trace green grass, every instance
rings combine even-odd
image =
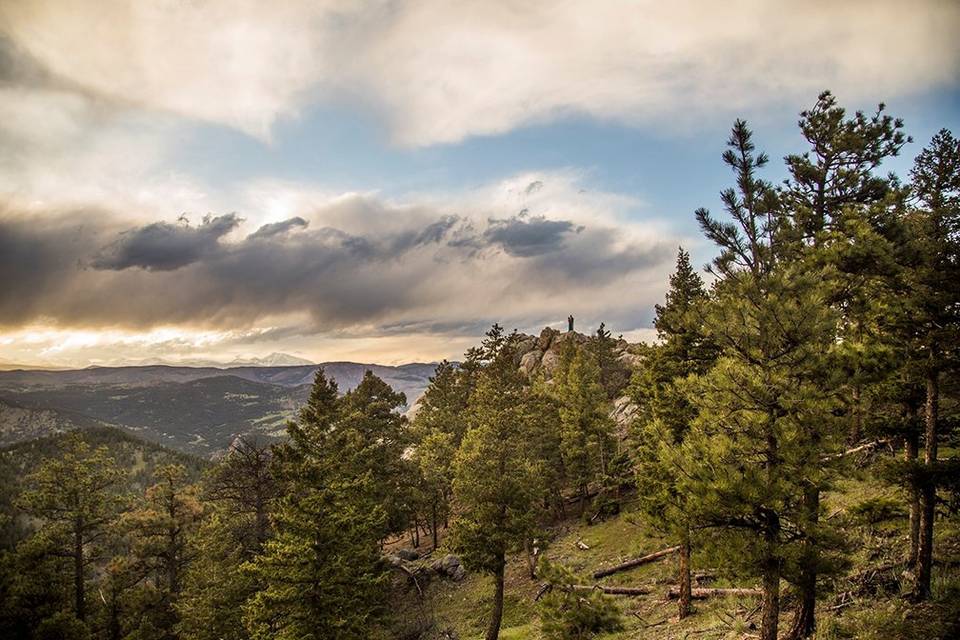
[[[695,615],[682,621],[676,621],[676,603],[665,599],[665,594],[675,580],[676,561],[673,557],[601,579],[602,584],[654,586],[653,594],[637,598],[619,597],[615,600],[623,613],[624,631],[602,636],[602,640],[712,640],[749,638],[759,623],[756,598],[725,598],[694,601]],[[822,589],[816,640],[839,640],[919,637],[925,640],[948,637],[950,616],[960,620],[960,615],[960,581],[960,566],[936,566],[933,581],[935,602],[924,606],[913,605],[897,595],[859,598],[855,605],[833,611],[834,595],[828,588]],[[564,563],[579,574],[587,585],[594,582],[590,576],[596,570],[663,548],[672,544],[645,525],[641,516],[627,509],[620,516],[589,526],[573,518],[553,527],[543,545],[545,557]],[[847,576],[903,554],[907,528],[905,516],[868,526],[854,523],[847,513],[852,507],[874,498],[904,499],[900,490],[881,484],[867,471],[856,471],[838,483],[824,498],[824,514],[842,524],[849,543],[851,564]],[[464,582],[434,581],[426,588],[425,599],[417,605],[429,631],[418,637],[427,640],[445,638],[442,631],[449,630],[462,640],[483,638],[492,602],[493,584],[490,577],[470,573]],[[542,640],[534,599],[539,584],[527,576],[525,559],[517,555],[509,559],[506,579],[504,615],[500,637],[506,640]],[[960,522],[944,518],[937,523],[937,557],[943,560],[960,558]],[[780,628],[787,629],[791,616],[788,585],[783,584],[785,599]],[[711,586],[753,586],[750,580],[717,579]],[[708,560],[694,551],[693,571],[711,568]],[[589,549],[577,548],[581,540]],[[842,575],[836,584],[843,585]]]

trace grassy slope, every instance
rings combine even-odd
[[[683,638],[708,639],[756,637],[750,623],[759,623],[756,598],[726,598],[695,601],[695,615],[677,623],[675,602],[665,600],[665,593],[674,581],[675,557],[604,578],[602,584],[654,585],[655,593],[639,598],[616,597],[624,616],[625,630],[602,637],[609,640],[646,639],[678,640]],[[949,612],[944,605],[910,606],[901,598],[890,596],[857,596],[855,604],[833,610],[835,593],[823,593],[818,614],[818,640],[838,640],[842,638],[899,638],[922,637],[926,640],[944,636],[943,621],[960,615],[960,605]],[[671,544],[646,528],[638,514],[627,512],[616,518],[588,527],[571,520],[555,528],[545,554],[549,559],[562,561],[584,577],[585,584],[593,571]],[[434,581],[426,588],[426,598],[420,604],[414,592],[407,592],[394,616],[406,620],[403,631],[432,627],[422,638],[447,638],[443,631],[453,631],[460,640],[483,637],[493,592],[491,578],[471,573],[462,584]],[[501,639],[512,640],[541,638],[534,599],[539,585],[527,577],[524,558],[512,557],[508,567]],[[853,565],[846,575],[850,576],[897,556],[905,547],[908,526],[904,516],[872,527],[849,525]],[[934,583],[935,597],[942,601],[960,595],[960,527],[955,520],[938,521],[936,555],[942,564],[935,568]],[[850,506],[872,497],[884,496],[901,499],[899,492],[864,476],[847,479],[825,498],[825,512],[844,519]],[[792,617],[788,595],[781,624],[785,631]],[[709,586],[756,586],[747,581],[737,583],[721,579]],[[694,571],[707,568],[704,559],[693,556]],[[848,580],[840,578],[834,587],[838,592],[849,587]],[[590,547],[587,551],[577,548],[578,539]]]

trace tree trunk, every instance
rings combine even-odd
[[[855,444],[860,441],[862,434],[861,396],[861,389],[859,384],[854,384],[852,391],[852,402],[853,406],[852,413],[852,418],[849,435],[848,437],[850,444]]]
[[[908,558],[908,566],[914,568],[917,562],[920,532],[920,489],[913,483],[909,488],[909,518],[910,546]],[[918,457],[919,439],[918,434],[912,430],[905,438],[905,459],[908,463],[916,461]]]
[[[524,548],[527,561],[529,576],[531,580],[536,580],[536,553],[532,541],[528,538],[524,540]]]
[[[774,551],[777,547],[781,528],[779,514],[768,509],[765,515],[764,540],[766,547],[763,563],[762,600],[762,619],[760,633],[760,640],[777,640],[780,608],[780,584],[781,564],[780,559]],[[772,411],[768,416],[768,423],[766,433],[766,457],[765,466],[767,481],[772,485],[777,481],[779,462],[779,444],[775,430],[776,416]]]
[[[76,521],[74,535],[74,578],[75,600],[75,609],[76,617],[81,621],[85,620],[86,613],[85,606],[84,573],[83,540],[81,523]]]
[[[432,507],[432,544],[434,551],[438,546],[438,534],[437,529],[438,525],[437,510],[437,503],[438,502],[434,501]]]
[[[916,597],[920,600],[930,599],[931,591],[932,559],[936,490],[934,482],[928,477],[924,483],[921,492],[920,532],[918,550]],[[937,459],[937,442],[939,399],[939,371],[933,369],[927,374],[926,389],[925,422],[925,452],[924,461],[929,471]]]
[[[615,566],[595,572],[592,578],[599,579],[611,575],[615,573],[631,569],[663,558],[680,550],[681,546],[678,545],[657,551],[646,555],[639,558],[633,559]]]
[[[269,518],[265,504],[261,496],[258,496],[255,509],[256,531],[256,551],[258,552],[262,549],[268,538],[269,530]]]
[[[489,624],[485,639],[488,640],[498,640],[503,612],[504,586],[504,580],[505,562],[502,555],[499,560],[499,568],[494,572],[495,586],[495,590],[493,607]]]
[[[679,550],[679,560],[678,565],[679,581],[678,618],[683,619],[690,615],[691,611],[691,575],[690,558],[691,552],[689,536],[689,529],[685,528]]]
[[[743,597],[763,597],[764,593],[762,589],[748,588],[693,588],[690,592],[691,599],[704,599],[712,597],[724,597],[728,596]],[[667,599],[679,599],[681,594],[679,586],[669,588],[667,595]],[[608,592],[605,587],[604,592]]]
[[[819,552],[815,535],[816,526],[819,519],[819,507],[820,501],[819,488],[811,484],[805,490],[803,501],[803,506],[808,524],[801,557],[798,584],[797,583],[799,600],[795,616],[790,630],[787,636],[788,640],[799,640],[810,637],[815,631],[815,614],[817,583],[817,566],[819,562]]]
[[[760,633],[760,640],[777,640],[780,605],[780,564],[776,558],[771,557],[767,559],[763,574],[762,597],[762,619]]]
[[[176,524],[171,524],[167,532],[168,539],[167,543],[166,557],[168,585],[170,592],[173,596],[177,596],[180,592],[178,559],[178,545],[179,528]],[[176,514],[177,501],[175,491],[171,480],[168,479],[169,493],[167,507],[167,512],[171,523],[177,523]]]
[[[109,618],[108,627],[110,640],[120,640],[121,636],[120,611],[118,589],[115,584],[111,584],[110,589],[110,597]]]

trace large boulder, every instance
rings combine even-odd
[[[530,352],[538,348],[538,343],[539,341],[537,337],[523,334],[519,334],[516,346],[516,351],[521,356]]]
[[[414,561],[419,559],[420,555],[417,551],[410,549],[401,549],[397,551],[396,555],[400,558],[405,561]]]
[[[462,580],[466,577],[466,572],[459,558],[452,554],[448,554],[443,557],[431,563],[430,569],[441,576],[446,577],[458,582]]]
[[[627,435],[630,427],[639,410],[639,406],[635,404],[629,396],[622,396],[614,400],[612,409],[609,415],[615,423],[617,432],[623,437]]]
[[[544,354],[541,360],[540,365],[544,373],[546,378],[550,379],[558,367],[560,360],[560,355],[559,351],[551,350]]]
[[[538,349],[534,350],[524,354],[521,358],[519,368],[522,373],[529,378],[532,378],[540,366],[541,360],[543,356],[543,352]]]
[[[572,342],[575,344],[583,344],[587,342],[588,337],[575,331],[567,331],[556,336],[552,342],[550,349],[559,351],[566,342]]]
[[[545,327],[541,332],[537,344],[537,348],[541,351],[546,352],[550,347],[553,340],[560,332],[550,327]]]
[[[618,354],[617,360],[632,370],[638,368],[643,364],[644,360],[643,356],[632,353],[628,351]]]

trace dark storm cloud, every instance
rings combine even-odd
[[[626,275],[644,271],[669,262],[674,258],[675,250],[674,244],[668,241],[643,246],[631,245],[619,246],[617,230],[608,228],[582,229],[577,236],[576,250],[554,251],[537,256],[535,260],[537,272],[566,278],[569,282],[587,286],[612,283]]]
[[[160,221],[130,229],[103,212],[73,211],[30,216],[0,212],[0,326],[10,327],[43,321],[72,326],[142,327],[180,325],[228,328],[249,327],[266,317],[293,313],[310,319],[301,328],[307,332],[372,326],[389,333],[403,326],[431,331],[480,326],[489,315],[507,318],[518,309],[528,316],[556,313],[553,308],[576,296],[578,305],[618,298],[604,289],[621,279],[670,261],[672,243],[630,244],[609,227],[583,228],[571,222],[526,214],[484,222],[423,211],[402,219],[386,206],[390,227],[368,220],[348,231],[331,226],[309,227],[302,217],[263,226],[240,240],[225,237],[241,223],[235,214],[206,218],[198,225]]]
[[[0,325],[17,325],[52,313],[56,316],[55,303],[83,274],[83,263],[110,234],[107,213],[96,210],[73,211],[70,215],[54,214],[39,216],[18,215],[0,208],[0,316]],[[82,220],[99,220],[98,224],[84,224]]]
[[[112,243],[104,248],[93,258],[92,265],[96,269],[121,270],[133,267],[159,271],[175,270],[198,261],[215,253],[220,247],[220,239],[238,226],[241,220],[235,213],[214,217],[206,216],[200,226],[194,226],[181,222],[177,224],[158,222],[124,232]]]
[[[500,246],[509,255],[517,257],[531,257],[557,251],[563,247],[564,240],[569,233],[580,233],[584,229],[564,220],[549,220],[542,216],[529,217],[524,211],[517,215],[507,219],[491,219],[489,228],[484,232],[484,238],[488,243]]]
[[[309,223],[301,217],[297,216],[280,222],[264,224],[254,232],[248,236],[248,240],[255,240],[261,238],[265,238],[284,234],[296,228],[306,228]]]

